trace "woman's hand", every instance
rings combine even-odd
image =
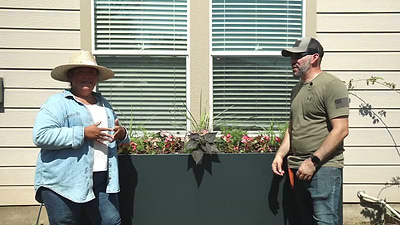
[[[121,140],[125,138],[126,134],[126,129],[124,127],[120,126],[118,119],[116,119],[115,122],[115,127],[113,129],[114,132],[113,136],[113,140]]]
[[[114,130],[110,128],[101,128],[97,127],[99,126],[101,122],[98,122],[94,124],[86,127],[85,126],[84,131],[85,139],[94,140],[95,140],[101,143],[110,142],[114,141],[113,140],[113,135],[109,134],[108,132]]]

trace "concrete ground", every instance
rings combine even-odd
[[[40,207],[38,206],[14,206],[10,207],[0,207],[0,225],[35,225]],[[360,204],[345,204],[343,207],[343,215],[344,225],[364,225],[379,224],[379,221],[382,221],[382,214],[380,214],[378,210],[375,210],[365,206],[361,206]],[[46,212],[45,207],[43,207],[41,213],[38,224],[43,225],[49,225]],[[400,225],[400,224],[393,220],[392,221],[386,218],[385,225]],[[400,208],[400,204],[394,205],[391,204],[391,206],[398,210]]]

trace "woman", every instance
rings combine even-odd
[[[53,79],[65,82],[70,82],[71,88],[53,96],[42,106],[37,116],[33,130],[33,141],[41,150],[38,157],[36,169],[35,180],[36,200],[44,203],[49,217],[50,224],[82,224],[82,218],[89,218],[93,225],[104,224],[121,224],[118,201],[119,184],[117,158],[117,144],[130,142],[126,130],[118,124],[118,120],[110,104],[100,94],[92,92],[97,82],[112,78],[114,74],[110,69],[98,65],[93,55],[85,50],[72,55],[70,63],[53,68],[51,75]]]

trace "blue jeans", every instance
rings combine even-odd
[[[342,169],[330,167],[321,167],[314,175],[311,181],[300,180],[296,176],[294,184],[295,185],[294,189],[299,215],[304,225],[338,225],[338,208],[342,183]],[[298,171],[294,170],[295,174]]]
[[[108,177],[106,172],[95,172],[93,178],[94,190],[96,198],[86,203],[76,203],[69,200],[46,188],[40,188],[40,193],[48,214],[50,225],[84,225],[88,224],[97,225],[121,225],[121,220],[119,212],[118,194],[109,194],[105,192]]]

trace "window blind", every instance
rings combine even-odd
[[[214,55],[220,54],[234,54],[261,55],[266,53],[275,54],[283,48],[290,46],[295,42],[295,40],[302,37],[303,0],[212,0],[212,51]]]
[[[144,129],[147,131],[157,131],[161,130],[176,131],[186,131],[185,105],[186,99],[186,57],[164,57],[144,56],[140,57],[128,56],[98,56],[97,59],[100,64],[110,68],[115,72],[115,77],[109,80],[99,83],[97,89],[112,105],[123,125],[129,127],[132,125],[135,130]]]
[[[120,50],[124,51],[129,50],[131,55],[133,51],[152,53],[156,52],[159,54],[186,54],[187,50],[187,0],[143,0],[137,1],[115,0],[94,0],[94,14],[95,44],[94,48],[96,51],[107,50]]]
[[[238,57],[227,56],[223,57],[214,57],[213,68],[213,110],[215,129],[218,130],[219,125],[238,127],[248,130],[260,131],[269,127],[271,123],[280,123],[288,121],[290,113],[290,96],[291,90],[298,81],[292,74],[289,60],[287,58],[268,56],[270,57]]]

